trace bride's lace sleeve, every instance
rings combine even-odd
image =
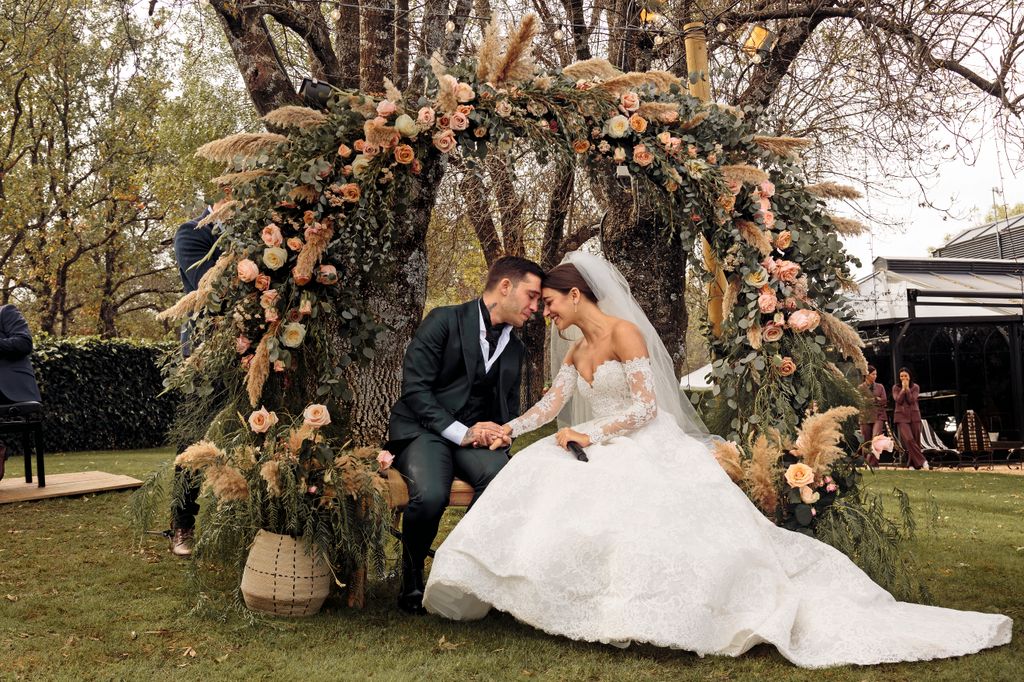
[[[631,403],[624,413],[596,420],[584,427],[576,429],[589,436],[592,443],[600,443],[616,436],[633,431],[653,420],[657,414],[657,405],[653,370],[649,357],[640,357],[622,363],[631,398]]]
[[[508,423],[512,430],[511,436],[515,437],[534,430],[553,420],[572,395],[576,388],[578,373],[572,364],[564,363],[561,367],[551,386],[544,397],[522,415]]]

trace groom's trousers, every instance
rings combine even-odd
[[[403,538],[406,550],[415,566],[421,567],[436,536],[441,518],[448,504],[452,482],[456,476],[471,486],[475,491],[473,502],[477,499],[497,473],[508,462],[508,452],[503,449],[471,448],[461,447],[437,434],[426,433],[412,440],[395,458],[394,467],[405,477],[409,490],[409,502],[404,513]]]

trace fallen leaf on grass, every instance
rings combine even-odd
[[[15,595],[8,594],[4,596],[8,601],[13,602],[17,602],[19,599],[19,597]]]
[[[182,656],[193,658],[197,656],[195,649],[189,646],[184,648]]]
[[[447,641],[445,636],[441,636],[437,644],[440,649],[448,651],[458,648],[461,644]]]
[[[217,663],[223,663],[228,659],[229,653],[228,655],[227,653],[223,655],[214,659]]]
[[[138,633],[134,630],[130,632],[130,637],[132,640],[136,640],[138,637]]]

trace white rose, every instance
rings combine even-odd
[[[300,323],[294,322],[286,325],[282,328],[281,337],[280,335],[282,345],[292,348],[296,348],[301,345],[306,334],[306,327]]]
[[[282,267],[287,262],[287,253],[285,249],[278,247],[271,247],[273,248],[268,248],[263,251],[263,261],[266,266],[272,270],[276,270]]]
[[[303,415],[305,424],[315,428],[319,428],[327,425],[331,423],[330,415],[326,406],[321,404],[310,404],[304,410]]]
[[[403,137],[413,138],[420,132],[420,128],[412,118],[407,114],[402,114],[395,120],[395,128]]]
[[[352,174],[357,177],[364,173],[370,163],[371,159],[364,154],[359,154],[354,159],[351,165],[352,167]]]
[[[623,138],[630,129],[629,119],[622,115],[617,115],[605,122],[606,135],[615,138]]]

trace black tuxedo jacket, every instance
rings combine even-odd
[[[217,239],[213,232],[213,224],[207,224],[200,228],[195,226],[211,212],[208,207],[200,216],[181,225],[175,233],[174,242],[175,257],[185,293],[190,293],[198,289],[199,280],[216,262],[220,256],[220,250],[214,251],[207,260],[193,268],[192,266],[207,256]],[[183,323],[180,332],[183,356],[188,357],[191,352],[191,343],[192,321]]]
[[[394,441],[411,439],[428,432],[439,434],[456,420],[455,415],[467,402],[478,363],[484,363],[480,344],[479,301],[475,299],[460,305],[436,308],[429,313],[418,328],[405,353],[401,396],[392,409],[389,424],[389,437]],[[491,371],[498,371],[497,392],[499,414],[503,423],[520,415],[520,367],[524,351],[523,343],[513,334]]]
[[[0,399],[12,402],[42,401],[40,395],[30,358],[33,347],[32,338],[26,320],[14,305],[1,305],[0,310]]]

